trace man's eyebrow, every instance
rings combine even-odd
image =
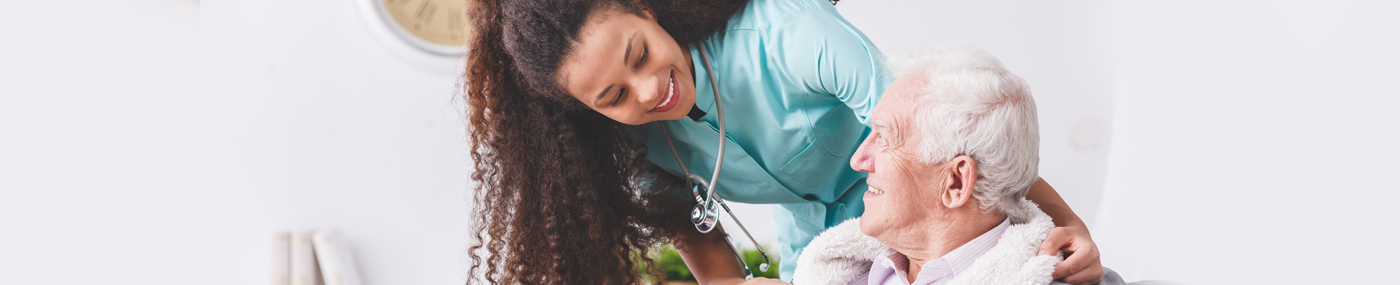
[[[891,141],[898,140],[900,137],[899,131],[897,126],[892,122],[878,119],[873,119],[873,117],[871,121],[872,125],[872,129],[878,129],[887,134],[882,136],[888,137]]]
[[[636,34],[634,31],[634,33],[629,39],[626,48],[624,56],[624,65],[626,65],[629,61],[630,63],[630,51],[631,53],[633,43],[633,39],[635,39]]]
[[[887,128],[889,127],[889,123],[883,120],[877,119],[873,119],[871,120],[872,124],[872,128]]]
[[[593,103],[596,107],[598,101],[602,99],[608,92],[608,91],[614,86],[610,85],[597,95]]]

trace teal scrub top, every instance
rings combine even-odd
[[[881,54],[869,39],[840,16],[828,0],[753,0],[729,22],[726,29],[700,43],[706,47],[719,88],[727,122],[725,162],[716,186],[720,196],[729,201],[760,204],[777,204],[774,209],[781,252],[780,279],[790,281],[800,250],[825,229],[862,214],[866,175],[849,167],[850,158],[869,131],[867,119],[892,78],[886,75]],[[682,176],[657,125],[666,124],[680,158],[688,170],[707,179],[713,174],[719,139],[716,108],[711,82],[697,47],[690,47],[695,69],[696,107],[707,114],[698,120],[687,118],[643,124],[650,161],[674,174]]]

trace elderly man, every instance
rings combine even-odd
[[[892,59],[889,64],[897,78],[872,113],[873,131],[859,147],[850,165],[856,170],[869,173],[864,216],[829,229],[814,240],[799,259],[793,284],[1049,284],[1059,255],[1038,253],[1041,243],[1055,226],[1049,217],[1024,197],[1038,176],[1038,128],[1036,108],[1027,85],[985,51],[962,43],[946,42],[924,51]],[[1105,268],[1104,283],[1122,283],[1121,278]]]

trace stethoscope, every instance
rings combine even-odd
[[[687,180],[687,186],[692,189],[692,193],[698,203],[691,211],[690,218],[695,227],[702,233],[707,233],[713,230],[718,223],[719,209],[722,208],[750,240],[762,255],[765,260],[759,267],[760,271],[767,272],[771,262],[766,253],[732,212],[716,191],[717,181],[723,163],[726,144],[725,134],[726,126],[722,104],[716,77],[706,50],[703,45],[698,45],[703,62],[708,74],[714,95],[718,122],[719,142],[718,151],[714,173],[708,181],[700,176],[689,172],[681,160],[671,140],[668,130],[664,124],[659,124],[668,147],[674,159]],[[748,278],[753,278],[753,271],[749,268],[742,255],[727,236],[726,241],[737,257]],[[706,188],[706,195],[701,196],[700,187]]]

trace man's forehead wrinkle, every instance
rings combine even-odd
[[[889,128],[889,131],[892,135],[893,139],[901,144],[904,143],[904,139],[906,138],[905,133],[908,129],[905,122],[910,115],[906,113],[902,115],[892,116]],[[907,105],[901,109],[910,109]]]
[[[888,143],[889,141],[891,146],[898,146],[902,144],[904,136],[903,131],[903,125],[897,116],[891,116],[891,118],[883,119],[872,119],[872,126],[882,132]]]

